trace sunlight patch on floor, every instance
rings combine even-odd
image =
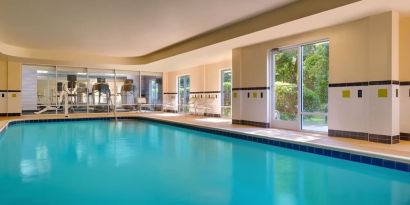
[[[295,141],[306,142],[315,140],[320,139],[320,135],[314,134],[301,133],[283,130],[256,130],[254,131],[250,131],[246,133],[252,134],[265,136],[278,138],[287,139],[289,140],[290,139]]]
[[[165,117],[173,117],[182,116],[180,114],[174,113],[158,113],[160,114],[156,114],[154,115]]]

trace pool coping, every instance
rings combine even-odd
[[[393,155],[343,147],[337,147],[329,145],[314,144],[314,143],[299,141],[295,141],[290,139],[271,137],[265,135],[252,133],[224,128],[220,128],[194,124],[185,122],[180,122],[152,117],[146,116],[121,116],[116,118],[122,120],[126,119],[143,120],[152,121],[195,130],[214,134],[218,134],[227,137],[274,146],[314,154],[350,161],[402,171],[410,173],[410,158]],[[116,117],[108,116],[101,117],[88,116],[86,117],[76,117],[70,118],[64,117],[37,119],[15,119],[7,120],[4,126],[0,128],[0,134],[12,125],[19,124],[42,122],[82,121],[91,120],[114,120]]]

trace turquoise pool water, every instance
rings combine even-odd
[[[11,126],[0,137],[0,204],[30,204],[39,205],[54,204],[97,205],[112,204],[167,205],[190,204],[277,204],[282,205],[337,204],[410,205],[410,173],[404,172],[275,147],[177,127],[141,120],[101,121],[80,121],[19,124]]]

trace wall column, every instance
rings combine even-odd
[[[347,137],[381,143],[391,144],[398,143],[400,138],[400,133],[399,74],[398,58],[399,36],[399,17],[397,12],[388,12],[382,14],[370,17],[367,23],[365,44],[367,53],[364,57],[367,62],[366,70],[367,78],[360,82],[331,82],[329,92],[329,136],[335,136]]]

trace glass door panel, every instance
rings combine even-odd
[[[88,95],[88,103],[89,101],[88,111],[91,113],[105,113],[114,111],[114,105],[116,96],[115,95],[115,80],[114,75],[115,75],[113,70],[95,69],[88,69],[88,90],[90,91]]]
[[[141,72],[141,98],[143,98],[147,103],[147,105],[143,107],[144,110],[159,111],[161,110],[162,106],[162,73],[154,72]]]
[[[56,81],[56,70],[55,66],[29,65],[22,65],[22,115],[29,114],[29,115],[36,114],[55,114],[57,110],[61,108],[59,104],[59,92],[57,88]]]
[[[314,131],[327,132],[328,86],[329,54],[329,43],[326,41],[323,42],[308,44],[280,50],[274,52],[272,57],[273,65],[273,95],[272,126],[280,128],[300,130],[300,129]]]
[[[68,113],[87,113],[88,93],[88,87],[87,72],[86,68],[80,68],[57,66],[57,88],[59,94],[58,96],[60,104],[63,109],[59,109],[58,112],[60,114],[65,114],[65,106],[68,105],[67,109]]]
[[[273,125],[278,127],[290,129],[298,129],[298,119],[299,113],[298,109],[299,101],[299,79],[298,75],[299,65],[299,49],[300,48],[296,47],[277,51],[274,53],[273,60],[274,73],[273,80],[274,93],[273,95],[274,99],[273,112]]]
[[[231,106],[232,80],[232,71],[230,70],[222,70],[221,75],[221,116],[226,117],[231,117]]]
[[[138,109],[137,105],[138,99],[140,95],[139,91],[140,89],[140,71],[116,71],[115,82],[115,101],[115,107],[117,112],[124,112],[137,111]]]
[[[329,57],[329,46],[328,42],[321,42],[319,43],[303,45],[302,48],[302,60],[303,58],[302,71],[303,74],[302,79],[302,118],[302,129],[307,130],[327,132],[327,121],[328,99],[328,83]]]
[[[188,76],[182,76],[178,77],[178,111],[182,113],[186,113],[189,112],[189,104],[190,86],[190,77]]]

